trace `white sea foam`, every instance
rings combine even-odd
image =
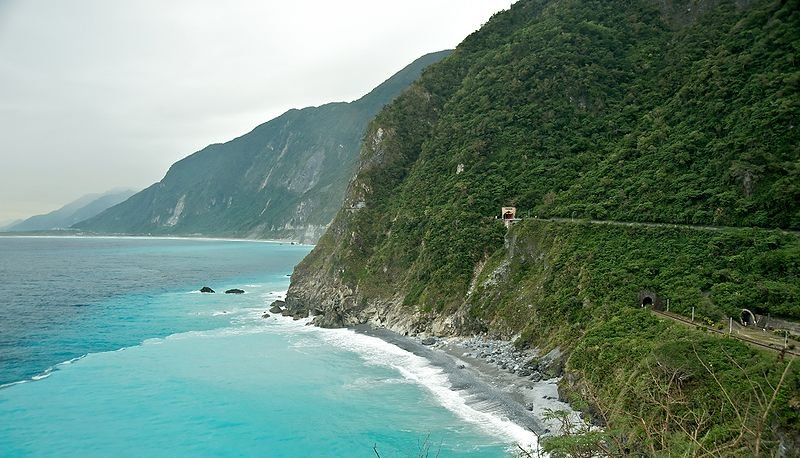
[[[146,345],[159,345],[164,343],[168,340],[177,340],[191,338],[225,337],[239,335],[256,334],[265,332],[264,327],[244,326],[238,327],[228,327],[205,331],[191,331],[172,334],[164,337],[150,338],[146,339],[139,344],[126,347],[122,347],[115,350],[109,351],[85,354],[62,362],[46,369],[41,373],[31,377],[30,379],[13,382],[0,385],[0,389],[9,387],[14,385],[41,380],[47,378],[63,366],[69,366],[91,356],[106,353],[111,353],[122,352],[126,350]]]
[[[44,379],[49,377],[52,373],[56,367],[57,366],[51,366],[39,374],[35,375],[31,377],[31,380],[36,381]]]
[[[49,377],[56,371],[61,367],[70,365],[83,359],[89,355],[85,354],[80,356],[58,363],[46,369],[40,373],[31,377],[30,379],[13,382],[0,385],[0,389],[32,381],[37,381],[45,379]]]
[[[305,325],[308,320],[293,320],[287,318],[278,320],[283,330],[294,333],[301,332],[315,332],[320,334],[328,343],[360,355],[367,364],[392,367],[407,379],[422,386],[435,396],[437,402],[464,420],[476,425],[492,435],[502,437],[527,449],[534,449],[537,445],[536,435],[498,413],[490,410],[482,410],[468,403],[468,398],[461,392],[455,391],[443,370],[430,364],[425,358],[416,355],[378,338],[357,333],[347,329],[324,329]]]
[[[365,377],[361,377],[346,385],[346,388],[360,391],[366,389],[387,385],[391,385],[410,384],[415,382],[404,377],[400,378],[378,378],[380,379]]]
[[[86,354],[79,356],[62,362],[56,365],[56,367],[70,365],[85,358],[88,355]]]
[[[261,293],[261,297],[268,301],[281,300],[285,300],[287,291],[283,290],[284,291],[272,291],[265,293]]]
[[[231,324],[236,325],[240,325],[262,326],[264,321],[262,316],[265,312],[263,307],[259,307],[257,308],[252,308],[240,309],[239,313],[231,318]]]
[[[304,350],[312,348],[316,348],[320,347],[320,343],[318,339],[306,338],[302,337],[298,339],[293,341],[289,344],[289,348],[296,350],[304,351]]]
[[[368,364],[394,368],[403,377],[383,380],[379,383],[415,383],[429,391],[440,404],[466,421],[476,425],[494,436],[501,437],[527,448],[536,447],[536,436],[498,413],[481,409],[476,405],[470,405],[465,393],[454,391],[446,373],[423,358],[380,339],[344,329],[323,329],[306,325],[310,319],[294,320],[290,318],[277,316],[275,320],[264,320],[260,318],[261,308],[252,307],[239,310],[243,319],[248,318],[247,324],[202,331],[191,331],[172,334],[162,338],[145,339],[140,345],[157,345],[173,340],[223,337],[264,333],[284,333],[294,336],[310,333],[318,334],[329,344],[356,353]],[[313,339],[300,338],[290,344],[295,349],[315,346]],[[271,291],[260,296],[279,298],[284,298],[287,291]],[[40,380],[51,376],[53,367],[31,379]],[[90,355],[85,355],[63,362],[58,365],[70,365]],[[377,383],[369,380],[356,380],[353,385]],[[27,382],[27,380],[3,385],[0,388]]]
[[[166,341],[199,338],[218,338],[242,335],[248,335],[265,333],[268,329],[262,326],[242,325],[244,326],[229,327],[200,331],[190,331],[172,334],[161,339]]]
[[[22,384],[27,383],[30,381],[28,380],[20,380],[22,381],[17,381],[4,384],[0,385],[0,389],[8,388],[9,387]]]

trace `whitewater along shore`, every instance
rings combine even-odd
[[[540,357],[533,350],[518,351],[509,342],[489,339],[482,336],[437,338],[431,337],[410,337],[401,335],[388,329],[363,324],[352,327],[355,332],[375,337],[424,358],[447,375],[453,389],[464,395],[471,404],[484,411],[491,411],[540,436],[557,435],[561,432],[558,422],[543,420],[547,409],[568,411],[577,422],[580,415],[559,399],[557,385],[559,378],[549,376],[553,361],[560,360],[560,354],[550,354]]]
[[[559,399],[558,384],[563,371],[564,356],[557,348],[543,356],[533,349],[523,350],[516,349],[509,341],[491,339],[484,335],[440,337],[434,337],[424,333],[408,335],[398,333],[382,325],[354,323],[337,316],[330,322],[320,321],[319,311],[315,309],[309,310],[301,307],[293,311],[283,299],[272,302],[264,318],[274,314],[298,320],[309,320],[305,324],[325,328],[347,328],[361,334],[377,338],[427,360],[434,366],[440,368],[447,377],[453,390],[464,396],[469,403],[480,410],[492,412],[539,436],[561,435],[561,424],[556,420],[544,420],[548,410],[568,412],[573,424],[580,422],[580,413]]]

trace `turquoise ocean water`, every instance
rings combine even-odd
[[[430,446],[430,456],[506,457],[516,441],[531,441],[528,434],[503,419],[473,407],[449,387],[446,376],[420,358],[377,339],[344,330],[322,330],[286,318],[260,318],[269,302],[284,295],[292,268],[311,247],[252,242],[106,238],[0,238],[0,430],[0,456],[199,456],[374,457],[373,445],[383,458],[417,456],[421,444]],[[218,294],[228,288],[244,288],[244,295]],[[217,295],[196,292],[204,284],[216,289]]]

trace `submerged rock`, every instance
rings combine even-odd
[[[215,291],[211,288],[207,286],[205,286],[200,289],[201,294],[202,293],[215,293]]]
[[[234,289],[230,289],[225,291],[225,294],[243,294],[245,291],[241,289],[235,288]]]
[[[264,313],[262,316],[262,318],[269,318],[270,316],[270,314],[268,313]]]

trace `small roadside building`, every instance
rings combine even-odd
[[[501,207],[501,217],[506,227],[508,228],[516,222],[521,220],[521,218],[517,218],[517,211],[516,207]]]

